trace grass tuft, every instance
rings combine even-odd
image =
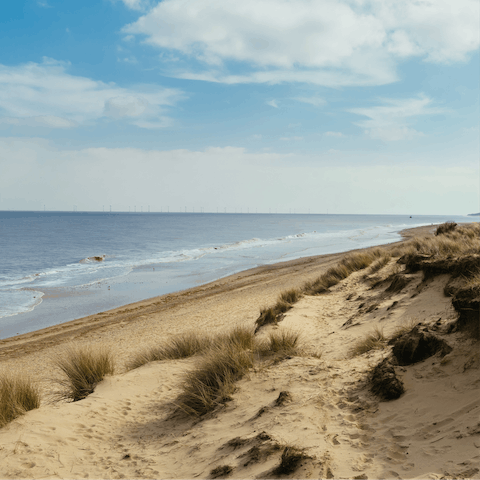
[[[384,253],[386,254],[384,255],[372,263],[367,272],[366,276],[371,275],[376,273],[386,266],[390,261],[391,257],[388,253]]]
[[[135,357],[128,362],[126,366],[127,371],[138,368],[150,362],[186,358],[206,351],[212,345],[212,338],[208,335],[204,335],[194,332],[188,332],[169,339],[167,343],[158,347],[151,348],[147,351],[138,353]]]
[[[299,343],[300,337],[299,333],[288,330],[281,330],[269,333],[268,337],[265,341],[260,343],[256,349],[257,354],[264,356],[275,354],[288,355],[294,355],[299,353]]]
[[[390,337],[389,336],[390,341],[395,340],[399,338],[403,335],[412,331],[414,327],[420,323],[418,319],[414,318],[412,318],[408,320],[401,323],[396,326],[394,331]]]
[[[449,233],[455,230],[458,224],[452,221],[448,221],[438,226],[435,232],[435,236],[442,235]]]
[[[268,324],[277,323],[280,315],[291,309],[296,302],[304,295],[299,289],[290,289],[280,294],[275,305],[271,307],[265,307],[260,310],[260,315],[257,319],[255,333],[262,327]]]
[[[54,364],[63,374],[62,378],[55,380],[60,387],[56,394],[57,400],[66,400],[74,402],[85,398],[94,391],[95,387],[105,376],[114,374],[114,362],[110,351],[105,347],[94,347],[90,346],[78,347],[70,346],[64,352],[54,359]]]
[[[210,478],[214,479],[219,478],[224,478],[228,476],[234,469],[235,468],[229,465],[223,465],[215,468],[211,470],[210,474]]]
[[[253,355],[251,351],[244,350],[240,344],[233,342],[222,346],[218,346],[209,350],[196,368],[192,371],[187,373],[182,388],[182,392],[176,401],[179,408],[188,414],[198,416],[204,415],[229,399],[235,388],[234,383],[245,375],[253,365]]]
[[[38,408],[40,405],[40,396],[38,388],[27,376],[8,374],[2,374],[0,377],[0,428],[28,411]]]
[[[287,475],[293,473],[301,465],[302,461],[312,458],[306,454],[304,450],[299,448],[290,446],[286,446],[282,454],[281,459],[281,463],[272,473],[277,476]]]
[[[237,346],[246,350],[250,350],[254,348],[255,336],[254,329],[250,327],[246,326],[241,326],[239,325],[234,327],[231,331],[225,334],[220,334],[213,338],[212,343],[212,347],[216,346],[221,348],[222,346],[232,344]]]
[[[166,344],[139,353],[126,364],[126,369],[131,370],[142,366],[150,362],[186,358],[199,354],[203,354],[210,349],[233,343],[238,345],[244,349],[252,349],[254,344],[254,331],[252,328],[243,326],[236,326],[230,332],[218,335],[214,337],[210,335],[194,332],[190,332],[173,337]]]
[[[372,264],[372,262],[377,261],[388,255],[382,248],[378,248],[365,252],[359,252],[347,255],[335,266],[327,270],[328,271],[314,281],[309,283],[304,286],[305,293],[312,295],[315,295],[327,292],[330,288],[346,278],[352,273],[366,268]]]
[[[385,349],[387,340],[383,333],[383,329],[378,328],[380,327],[375,327],[373,331],[357,341],[349,351],[351,357],[353,357],[361,355],[375,349]]]

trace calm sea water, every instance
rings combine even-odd
[[[447,221],[468,222],[475,219],[464,216],[414,216],[338,215],[234,214],[135,213],[0,212],[0,338],[37,329],[147,298],[201,284],[255,266],[312,255],[331,253],[397,241],[402,229]],[[55,310],[47,310],[39,305],[48,298],[65,298],[73,295],[76,301],[66,300]]]

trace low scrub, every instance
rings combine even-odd
[[[2,374],[0,377],[0,427],[2,427],[16,418],[24,414],[28,411],[38,408],[40,405],[40,395],[37,386],[27,377],[22,375]]]
[[[56,393],[56,398],[74,402],[83,399],[93,392],[97,384],[102,381],[105,376],[114,374],[114,362],[111,352],[105,347],[95,347],[91,346],[77,347],[71,346],[53,360],[55,365],[63,374],[61,378],[56,381],[60,388]]]
[[[457,223],[450,221],[449,221],[438,226],[435,232],[435,236],[442,235],[449,233],[453,231],[454,231],[457,226]]]
[[[361,355],[375,349],[385,349],[387,342],[387,340],[383,333],[383,329],[376,327],[373,331],[368,334],[363,338],[359,339],[353,346],[350,350],[350,356],[353,357]]]
[[[244,376],[253,365],[253,352],[244,349],[237,343],[231,343],[222,346],[218,346],[208,351],[196,368],[187,374],[182,386],[182,392],[177,400],[178,407],[189,415],[201,416],[209,412],[229,400],[235,388],[235,382]]]
[[[256,350],[257,353],[264,356],[275,354],[288,355],[294,355],[299,353],[299,341],[300,337],[299,333],[288,330],[278,330],[269,334],[267,339],[260,343]]]

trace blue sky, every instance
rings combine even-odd
[[[135,205],[150,205],[152,210],[215,209],[333,213],[458,214],[479,211],[480,172],[479,167],[479,36],[480,4],[478,0],[245,0],[238,2],[223,0],[105,0],[70,2],[54,0],[27,0],[0,4],[0,209],[26,209],[97,210],[108,204],[116,211]]]

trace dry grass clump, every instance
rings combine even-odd
[[[462,290],[471,290],[475,292],[480,292],[480,272],[479,272],[470,277],[466,277],[463,285],[462,286]]]
[[[219,478],[224,478],[228,476],[234,469],[235,468],[229,465],[223,465],[215,468],[210,471],[210,478],[214,479]]]
[[[298,289],[290,289],[280,294],[275,305],[271,307],[265,307],[260,310],[260,315],[256,321],[256,332],[265,325],[269,324],[276,323],[279,316],[292,308],[295,303],[303,296],[302,292]]]
[[[304,294],[315,295],[326,292],[330,288],[346,278],[353,272],[364,269],[370,265],[376,260],[380,260],[386,256],[390,257],[384,249],[376,248],[366,252],[358,252],[347,255],[336,265],[330,268],[322,275],[312,282],[308,282],[300,289],[293,289],[282,293],[279,297],[276,304],[271,307],[265,307],[260,310],[260,315],[256,322],[256,332],[265,325],[269,324],[276,323],[281,315],[291,308]]]
[[[227,333],[219,334],[215,336],[193,332],[181,334],[168,340],[165,344],[137,354],[126,364],[126,369],[131,370],[137,368],[154,361],[171,360],[185,358],[199,354],[203,354],[212,348],[220,347],[227,344],[234,343],[245,349],[252,349],[254,344],[254,331],[251,327],[237,326]]]
[[[0,376],[0,428],[28,411],[38,408],[40,405],[40,396],[38,388],[28,377],[20,375],[6,374],[5,373]]]
[[[224,345],[234,344],[246,350],[250,350],[254,348],[255,336],[254,329],[250,327],[246,326],[235,326],[232,330],[224,334],[219,334],[213,338],[211,347],[221,347]]]
[[[414,327],[420,323],[418,319],[414,318],[405,321],[401,323],[396,326],[394,332],[389,336],[390,341],[398,339],[400,337],[405,334],[410,332]]]
[[[289,355],[294,355],[299,353],[299,346],[300,334],[296,332],[288,330],[281,330],[269,333],[268,338],[259,344],[255,350],[259,355],[265,356],[274,354]]]
[[[303,461],[313,458],[306,454],[304,449],[292,446],[286,446],[282,452],[281,461],[280,465],[274,469],[272,473],[277,476],[281,476],[290,474],[296,471]]]
[[[305,285],[305,293],[312,295],[314,295],[326,292],[330,288],[346,278],[352,273],[370,266],[375,260],[379,260],[384,256],[388,255],[382,248],[377,248],[367,252],[359,252],[345,256],[337,265],[328,269],[326,273],[322,275],[315,281]]]
[[[146,351],[138,353],[135,357],[128,362],[126,366],[127,371],[137,368],[154,361],[169,360],[185,358],[204,352],[211,346],[212,342],[211,336],[201,334],[194,332],[188,332],[169,339],[167,343],[158,347],[153,347]]]
[[[358,340],[349,351],[351,357],[353,357],[361,355],[375,349],[385,349],[387,340],[383,333],[383,329],[378,328],[380,327],[375,327],[374,330],[364,337]]]
[[[177,400],[178,407],[189,415],[199,416],[207,413],[226,401],[228,401],[235,388],[235,382],[245,375],[253,365],[253,352],[244,349],[237,343],[233,342],[219,347],[211,348],[195,369],[188,373],[182,386],[182,392]]]
[[[95,347],[89,346],[79,347],[69,346],[63,353],[58,355],[53,361],[55,366],[63,372],[63,377],[54,381],[60,386],[60,390],[56,392],[56,398],[59,400],[77,401],[83,399],[93,392],[97,384],[106,376],[114,374],[114,362],[110,350],[105,347]]]
[[[456,223],[452,221],[448,221],[438,226],[435,232],[435,236],[446,234],[452,232],[457,227],[457,223]]]
[[[429,255],[437,257],[445,257],[458,255],[477,254],[480,250],[480,227],[477,223],[472,225],[464,225],[434,237],[418,237],[411,240],[406,244],[405,254],[414,254]]]
[[[381,270],[383,268],[390,262],[391,256],[389,253],[385,253],[385,255],[384,255],[372,263],[369,268],[366,274],[366,276],[374,274]]]

